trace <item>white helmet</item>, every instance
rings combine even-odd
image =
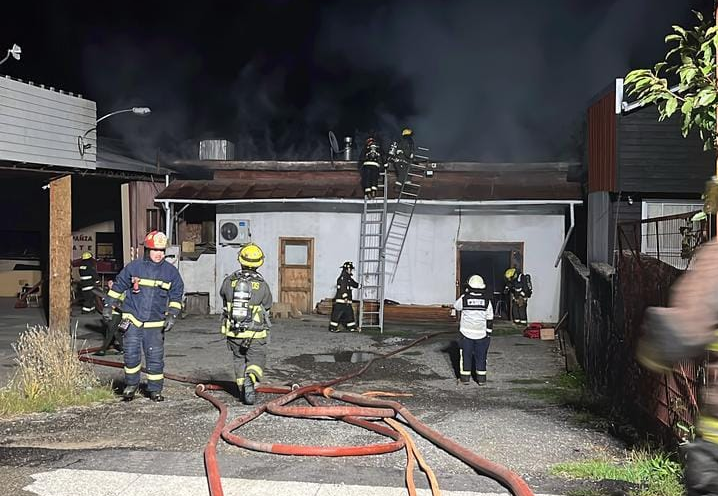
[[[485,283],[482,277],[478,275],[472,275],[468,280],[468,286],[473,289],[485,289],[486,287]]]

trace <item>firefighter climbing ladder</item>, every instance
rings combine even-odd
[[[385,168],[381,173],[378,191],[379,195],[374,199],[365,198],[362,211],[358,268],[358,281],[361,285],[359,292],[359,330],[371,328],[378,328],[381,333],[383,328],[384,290],[385,273],[384,258],[384,242],[388,200],[387,187],[387,175]]]
[[[417,180],[423,177],[428,163],[428,156],[414,154],[414,160],[409,165],[406,179],[401,186],[384,242],[385,274],[390,277],[390,282],[394,279],[416,204],[419,197],[421,186]],[[428,149],[420,147],[416,149],[425,153]]]
[[[419,178],[423,177],[428,163],[428,157],[415,154],[413,162],[409,164],[406,180],[402,184],[397,197],[389,229],[385,228],[388,216],[388,176],[386,168],[382,173],[379,188],[379,196],[375,199],[365,199],[362,211],[358,270],[359,282],[362,286],[359,291],[359,329],[376,328],[383,333],[385,284],[387,273],[393,280],[420,191]],[[424,148],[416,148],[423,153],[429,150]]]

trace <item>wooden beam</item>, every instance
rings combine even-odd
[[[49,326],[54,329],[70,330],[71,278],[72,242],[71,221],[72,217],[71,198],[71,175],[50,181],[50,254],[49,277]]]

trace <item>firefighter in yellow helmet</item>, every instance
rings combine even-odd
[[[238,261],[241,268],[225,278],[220,289],[220,294],[223,299],[223,314],[221,332],[227,339],[228,348],[232,351],[236,382],[240,392],[240,398],[247,405],[255,404],[256,398],[256,383],[263,379],[267,356],[267,341],[271,324],[268,315],[273,299],[269,286],[257,270],[264,262],[265,255],[259,246],[251,243],[243,246],[238,252]]]
[[[79,267],[79,274],[80,280],[79,285],[82,298],[82,313],[84,314],[96,312],[96,292],[100,285],[100,279],[96,269],[96,262],[91,252],[86,251],[81,254],[81,263]]]
[[[173,328],[182,308],[184,284],[177,268],[164,258],[168,242],[167,237],[163,232],[152,230],[144,239],[145,257],[134,260],[124,267],[116,278],[112,287],[108,292],[103,311],[103,318],[109,325],[112,321],[112,308],[121,308],[121,321],[118,327],[123,333],[125,387],[122,394],[126,401],[132,400],[138,390],[142,365],[142,354],[144,350],[148,394],[150,399],[157,402],[165,400],[162,394],[164,375],[164,348],[165,334]]]
[[[390,160],[393,164],[393,167],[397,177],[396,182],[396,186],[401,186],[407,179],[410,166],[414,159],[414,152],[415,146],[413,136],[413,130],[409,128],[404,128],[401,133],[401,137],[395,147],[392,147],[391,154],[393,155]]]
[[[527,306],[528,300],[532,295],[533,288],[530,275],[522,273],[520,269],[512,267],[505,271],[504,275],[505,279],[505,284],[504,293],[510,294],[511,302],[511,312],[514,324],[527,324]]]

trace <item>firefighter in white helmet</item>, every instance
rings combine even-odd
[[[475,370],[477,383],[481,386],[486,384],[487,378],[487,357],[491,334],[493,329],[493,308],[490,294],[486,289],[486,285],[482,277],[478,275],[472,275],[468,280],[464,293],[454,304],[454,310],[461,312],[459,331],[461,335],[459,342],[460,353],[459,368],[459,376],[461,384],[469,384],[473,370]]]
[[[251,243],[242,247],[237,255],[241,268],[225,278],[220,290],[224,305],[221,332],[227,339],[228,348],[232,351],[236,382],[240,393],[240,399],[247,405],[255,404],[256,399],[256,383],[263,379],[267,356],[267,342],[271,325],[268,316],[273,299],[269,286],[257,270],[264,262],[265,255],[259,246]]]

